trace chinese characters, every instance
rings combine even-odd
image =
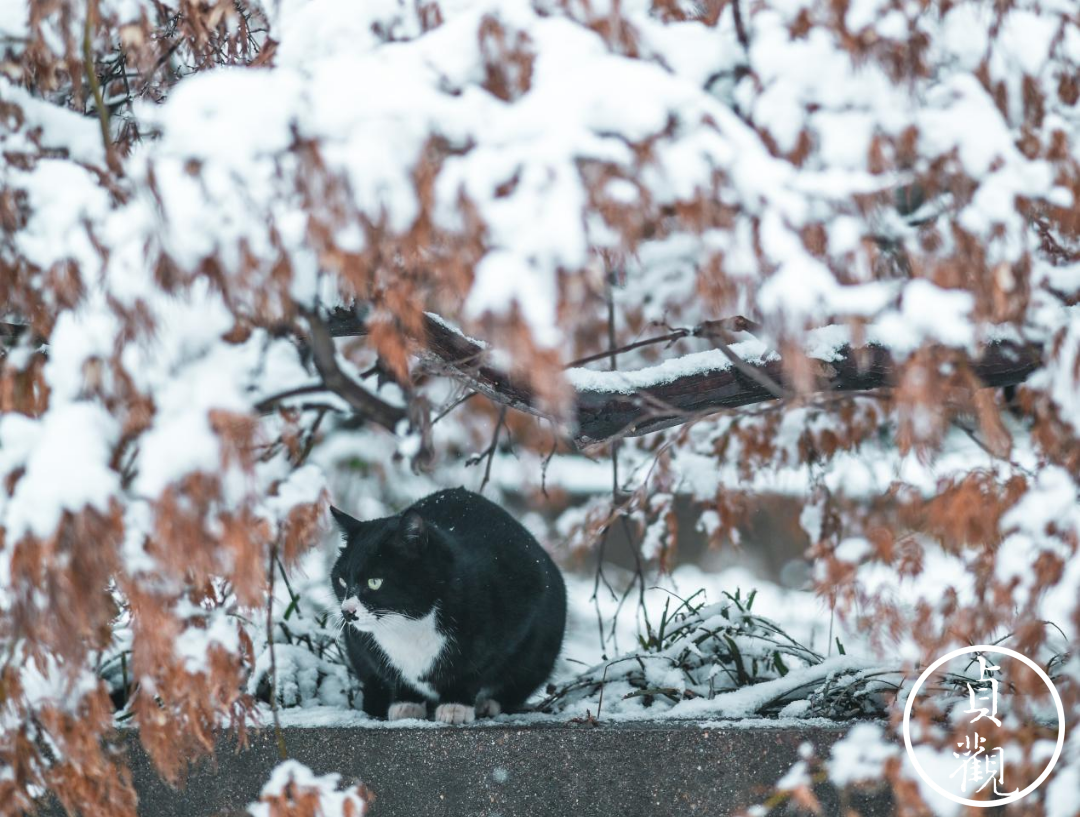
[[[986,737],[977,731],[957,744],[957,751],[953,751],[954,757],[964,758],[960,766],[951,774],[950,779],[960,775],[961,792],[967,793],[969,783],[975,787],[974,792],[980,792],[992,784],[994,794],[1004,796],[1013,792],[1003,791],[1005,784],[1005,747],[998,746],[986,749]],[[964,713],[976,715],[969,723],[974,724],[985,721],[984,730],[992,723],[1000,728],[1002,722],[997,718],[998,704],[998,680],[988,673],[1000,671],[1000,666],[989,666],[981,654],[978,658],[980,666],[980,678],[973,684],[967,683],[970,706]]]

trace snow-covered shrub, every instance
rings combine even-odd
[[[290,578],[282,565],[278,565],[278,597],[272,613],[273,654],[264,619],[252,630],[256,656],[246,689],[257,700],[270,703],[272,685],[276,679],[276,704],[285,707],[329,706],[343,709],[358,708],[361,703],[359,682],[349,669],[340,636],[343,621],[332,600],[328,577],[321,567],[323,560],[313,553]]]
[[[825,716],[836,719],[883,716],[888,699],[878,693],[897,690],[900,674],[864,660],[838,656],[830,659],[796,641],[774,622],[753,612],[754,591],[743,598],[739,590],[718,604],[704,604],[697,593],[679,602],[673,610],[667,604],[658,623],[640,638],[639,649],[591,668],[572,680],[551,689],[538,708],[580,718],[599,717],[604,713],[648,717],[725,717]]]
[[[320,539],[328,497],[367,518],[394,511],[434,488],[465,483],[511,505],[569,563],[619,530],[635,556],[630,606],[656,568],[678,559],[676,500],[688,497],[715,545],[737,541],[766,493],[797,502],[817,588],[830,613],[907,672],[951,647],[1011,636],[1017,649],[1052,660],[1071,730],[1080,722],[1080,670],[1042,621],[1077,639],[1080,297],[1080,22],[1074,2],[845,0],[565,3],[542,0],[419,2],[59,0],[2,6],[0,32],[0,809],[21,813],[45,787],[87,817],[132,813],[135,799],[122,761],[101,748],[117,707],[167,778],[213,745],[217,730],[265,720],[256,702],[268,663],[279,682],[271,701],[356,703],[332,648],[333,622],[292,605],[283,584]],[[761,620],[733,617],[700,660],[688,644],[647,633],[642,663],[685,663],[682,678],[626,660],[628,705],[717,715],[758,710],[848,717],[874,710],[889,688],[870,674],[881,657],[769,655]],[[1053,817],[1069,817],[1076,803],[1049,787],[1029,800]],[[917,809],[920,792],[888,767],[898,798]],[[1077,779],[1076,753],[1060,766],[1061,780]],[[760,682],[713,693],[733,675]]]

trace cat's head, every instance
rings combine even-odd
[[[331,574],[333,588],[346,622],[358,630],[369,632],[374,630],[381,619],[394,615],[414,619],[424,618],[438,602],[440,588],[445,577],[441,550],[434,541],[433,533],[415,511],[392,517],[362,522],[333,507],[332,513],[341,531],[345,543]]]

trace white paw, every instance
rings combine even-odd
[[[479,701],[476,707],[476,717],[494,717],[500,715],[502,711],[501,706],[498,702],[492,699]]]
[[[450,724],[462,724],[471,722],[475,720],[476,714],[474,707],[461,704],[441,704],[436,708],[435,715],[435,720]]]
[[[426,705],[422,703],[410,702],[400,702],[390,705],[388,712],[388,720],[392,721],[406,719],[426,719],[427,712]]]

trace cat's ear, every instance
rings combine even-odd
[[[360,527],[361,523],[357,520],[338,508],[331,506],[330,511],[341,532],[343,539],[348,539],[349,534]]]
[[[402,519],[399,530],[399,537],[402,544],[407,551],[418,554],[424,550],[427,542],[427,531],[423,518],[415,511],[408,511]]]

